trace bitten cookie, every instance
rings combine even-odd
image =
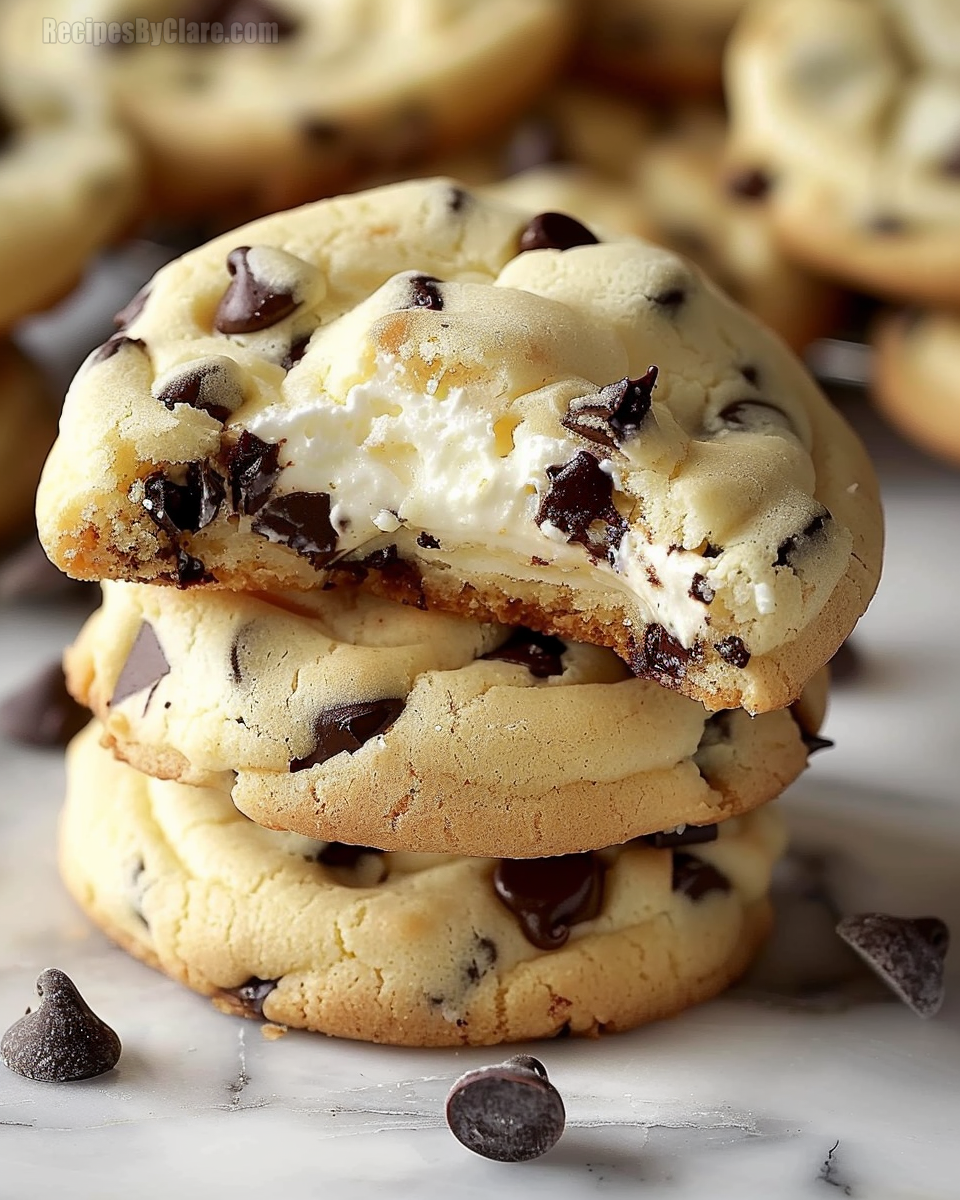
[[[105,743],[140,770],[159,777],[232,789],[236,805],[260,824],[313,836],[388,849],[531,857],[589,850],[683,824],[710,825],[774,799],[802,770],[825,704],[826,671],[803,694],[811,712],[782,710],[751,719],[743,711],[709,715],[699,703],[631,675],[612,651],[502,626],[484,625],[400,605],[349,588],[259,597],[113,583],[105,585],[104,604],[66,655],[70,689],[103,721]]]
[[[570,0],[185,0],[89,0],[81,15],[92,23],[119,23],[121,42],[99,46],[43,43],[43,21],[74,21],[77,12],[70,0],[55,0],[39,10],[34,0],[14,0],[4,24],[6,60],[36,73],[73,76],[79,86],[91,68],[106,86],[120,115],[142,144],[150,163],[153,200],[161,212],[186,214],[227,213],[238,220],[344,190],[373,172],[405,168],[429,154],[449,150],[509,120],[537,94],[558,65],[571,33],[572,11]],[[220,24],[222,41],[201,43],[201,22]]]
[[[768,879],[785,840],[779,815],[769,808],[721,825],[716,841],[662,849],[637,841],[598,853],[523,861],[373,852],[264,830],[238,813],[225,792],[150,780],[99,748],[94,726],[75,741],[68,753],[68,798],[61,825],[61,870],[70,891],[94,922],[131,953],[204,995],[227,1012],[362,1040],[421,1046],[488,1044],[568,1033],[586,1035],[617,1031],[675,1013],[722,990],[745,969],[769,929]]]
[[[38,369],[11,342],[0,342],[0,543],[30,530],[36,487],[44,460],[56,435],[56,414],[45,383]]]
[[[276,215],[217,240],[164,268],[119,318],[122,331],[88,358],[72,386],[37,500],[41,538],[54,561],[70,574],[257,590],[313,587],[333,570],[400,599],[613,647],[641,674],[708,705],[761,711],[789,704],[848,634],[874,591],[880,564],[881,518],[873,472],[859,442],[783,344],[720,294],[687,261],[637,240],[601,241],[569,216],[521,213],[441,180],[398,185]]]
[[[960,301],[960,8],[950,0],[763,0],[747,8],[731,41],[726,74],[732,125],[730,184],[768,210],[783,246],[801,262],[870,292],[924,303],[952,305]]]
[[[882,316],[873,330],[874,360],[872,382],[872,394],[884,415],[909,439],[936,456],[960,465],[960,316],[954,313],[926,311],[908,311]]]
[[[140,195],[140,166],[130,138],[108,122],[93,89],[71,96],[56,84],[24,79],[9,74],[0,85],[0,280],[0,330],[5,330],[22,317],[55,303],[75,285],[92,254],[120,232],[133,215]]]

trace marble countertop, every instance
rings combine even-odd
[[[63,1086],[32,1083],[0,1068],[0,1200],[65,1195],[73,1200],[268,1195],[356,1200],[400,1196],[572,1198],[597,1194],[677,1200],[795,1200],[851,1196],[869,1200],[954,1200],[960,1193],[960,949],[948,961],[948,997],[939,1017],[924,1023],[893,999],[842,949],[832,933],[836,913],[871,910],[942,916],[960,938],[960,824],[957,599],[960,589],[960,477],[898,446],[853,402],[881,470],[890,525],[887,564],[879,595],[855,635],[863,671],[836,688],[826,729],[837,747],[818,756],[784,801],[795,839],[779,890],[779,932],[755,976],[726,997],[656,1026],[593,1042],[567,1040],[529,1047],[544,1061],[567,1106],[568,1127],[558,1146],[538,1162],[509,1168],[474,1157],[453,1140],[443,1121],[443,1099],[456,1075],[506,1056],[496,1050],[418,1051],[353,1044],[294,1032],[267,1042],[257,1024],[227,1017],[116,949],[88,924],[63,891],[55,869],[55,826],[63,785],[60,754],[0,744],[0,1028],[33,1003],[35,976],[47,965],[63,968],[124,1039],[121,1066],[107,1077]],[[0,696],[57,655],[82,620],[82,610],[63,602],[0,607]],[[47,345],[53,371],[70,369],[49,338],[56,322],[29,331],[27,341]]]

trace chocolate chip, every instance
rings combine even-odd
[[[184,484],[174,483],[159,470],[144,479],[143,507],[154,522],[176,542],[182,532],[196,532],[206,527],[216,518],[225,497],[225,484],[223,479],[207,462],[193,462],[186,466]]]
[[[465,209],[472,200],[470,193],[463,188],[457,185],[453,185],[448,188],[447,192],[446,205],[449,211],[453,213],[459,213]]]
[[[776,432],[784,429],[795,432],[793,423],[788,416],[775,406],[759,400],[750,399],[735,402],[724,407],[718,414],[718,420],[722,426],[735,432],[765,433]]]
[[[234,997],[239,1002],[238,1008],[244,1016],[259,1018],[263,1016],[263,1005],[265,1000],[278,985],[279,980],[266,980],[253,976],[240,986],[232,989],[223,989],[224,994]]]
[[[698,901],[712,891],[728,892],[732,889],[729,880],[712,865],[692,855],[675,851],[673,855],[672,876],[672,891],[684,894],[692,901]]]
[[[141,625],[113,690],[110,705],[116,706],[131,696],[148,688],[152,690],[171,670],[153,627],[144,620]]]
[[[553,249],[563,251],[582,245],[598,244],[599,239],[581,223],[569,215],[553,212],[544,212],[532,218],[520,235],[519,253],[542,249]]]
[[[305,354],[311,340],[312,334],[306,334],[294,339],[291,343],[287,352],[281,361],[281,366],[284,370],[289,372],[295,365],[301,361]]]
[[[463,969],[464,982],[467,987],[475,986],[494,966],[498,957],[497,945],[489,938],[474,933],[474,953]]]
[[[227,31],[235,22],[242,25],[268,23],[276,25],[278,40],[282,41],[294,37],[301,25],[285,11],[264,0],[194,0],[187,10],[184,19],[200,22],[219,22]]]
[[[444,306],[442,296],[439,290],[439,282],[436,278],[424,275],[415,275],[409,279],[410,295],[407,307],[418,307],[436,310],[442,310]]]
[[[48,968],[37,978],[36,989],[41,999],[37,1009],[24,1015],[7,1030],[0,1042],[0,1058],[9,1069],[29,1079],[46,1082],[66,1082],[100,1076],[115,1067],[121,1055],[121,1043],[117,1034],[90,1009],[71,980],[60,969]]]
[[[702,552],[702,557],[709,559],[715,559],[721,556],[723,549],[707,542]]]
[[[468,1072],[455,1082],[447,1098],[445,1110],[446,1120],[451,1132],[466,1148],[483,1157],[500,1162],[525,1162],[540,1157],[554,1146],[562,1135],[565,1123],[565,1111],[561,1097],[549,1080],[543,1064],[527,1055],[519,1055],[500,1064]]]
[[[384,852],[376,848],[357,846],[339,842],[329,842],[317,857],[317,861],[329,867],[340,868],[351,868],[355,866],[359,858],[365,855],[380,855]]]
[[[197,584],[215,582],[214,576],[207,571],[204,563],[198,558],[190,554],[179,545],[174,547],[175,567],[175,577],[177,585],[181,589]]]
[[[844,917],[836,927],[838,934],[912,1011],[922,1018],[932,1017],[940,1010],[944,996],[944,964],[949,945],[949,929],[943,921],[936,917],[902,918],[887,914],[869,913]]]
[[[613,482],[611,476],[602,470],[596,458],[586,451],[581,451],[566,464],[547,467],[546,472],[551,485],[542,500],[535,520],[539,526],[548,521],[567,535],[567,541],[581,543],[595,556],[617,548],[626,530],[626,524],[613,503]],[[595,534],[591,528],[597,522],[606,526],[601,534]]]
[[[387,731],[403,712],[405,701],[397,697],[347,704],[322,711],[314,722],[314,749],[306,756],[290,761],[290,772],[296,772],[314,767],[343,752],[353,754],[367,742]]]
[[[714,599],[716,594],[714,589],[702,574],[694,573],[689,591],[689,595],[705,604],[709,605]]]
[[[702,844],[715,841],[718,836],[718,825],[714,823],[701,826],[687,825],[680,829],[669,831],[663,831],[643,836],[638,840],[656,849],[669,849],[696,844]]]
[[[418,545],[425,549],[441,549],[441,543],[434,537],[425,531],[421,531],[416,540]]]
[[[772,186],[772,179],[767,173],[757,168],[746,167],[729,175],[726,181],[726,188],[729,194],[738,198],[752,201],[761,200],[767,196]]]
[[[249,258],[251,247],[239,247],[230,252],[227,259],[228,270],[233,278],[220,301],[213,325],[220,333],[231,334],[257,332],[273,326],[287,317],[297,308],[298,302],[292,293],[274,289],[267,283],[257,279],[250,265]]]
[[[134,347],[145,350],[145,344],[142,340],[129,338],[121,334],[113,336],[91,354],[88,365],[93,366],[104,362],[110,359],[127,347]]]
[[[740,368],[740,373],[746,382],[754,387],[758,386],[759,380],[759,372],[756,366],[749,364]]]
[[[641,645],[635,645],[630,656],[630,666],[636,676],[652,679],[664,686],[677,687],[686,676],[689,665],[701,661],[702,649],[698,643],[691,648],[687,648],[658,624],[647,625]]]
[[[750,663],[751,655],[740,637],[735,635],[731,635],[714,644],[714,648],[724,661],[737,668],[744,668]]]
[[[246,429],[229,451],[226,460],[227,475],[230,483],[232,503],[235,512],[242,515],[251,515],[257,512],[267,500],[275,482],[280,473],[279,456],[280,445],[264,442]]]
[[[673,315],[685,301],[687,297],[686,289],[679,287],[667,288],[662,292],[650,297],[651,302],[667,310]]]
[[[231,367],[221,359],[214,359],[194,366],[170,379],[161,390],[156,393],[156,398],[171,412],[176,404],[184,404],[207,413],[216,420],[222,422],[226,421],[243,402],[243,391]]]
[[[128,328],[142,312],[151,292],[151,285],[147,284],[140,288],[124,308],[115,314],[113,321],[116,327],[122,331]]]
[[[273,497],[259,508],[252,524],[252,531],[274,543],[288,546],[318,569],[334,558],[337,542],[337,534],[330,520],[331,503],[329,493],[295,492]]]
[[[62,667],[58,661],[48,665],[0,703],[0,732],[9,740],[28,745],[46,747],[64,747],[89,721],[90,713],[74,700],[67,690]]]
[[[543,678],[562,675],[564,668],[561,657],[567,648],[565,643],[559,638],[522,627],[518,627],[501,647],[482,656],[485,660],[497,660],[526,667],[534,677]]]
[[[571,401],[567,412],[561,419],[561,425],[595,443],[618,449],[626,441],[637,434],[640,426],[650,409],[659,371],[656,366],[650,366],[643,376],[636,379],[625,378],[603,388],[595,395],[580,397]]]
[[[825,749],[831,748],[836,744],[831,740],[807,731],[801,726],[801,739],[807,750],[808,756],[812,754]]]
[[[778,548],[777,557],[773,566],[792,566],[791,558],[796,553],[805,549],[805,542],[822,532],[825,526],[825,521],[830,519],[830,514],[825,510],[823,514],[815,516],[801,532],[785,539]]]
[[[557,950],[568,941],[571,926],[598,916],[603,903],[604,865],[601,859],[591,852],[546,858],[518,859],[500,859],[494,871],[494,888],[499,898],[517,918],[526,937],[534,945],[543,950]]]

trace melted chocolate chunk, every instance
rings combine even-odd
[[[757,168],[746,167],[730,175],[726,182],[727,191],[733,196],[742,199],[754,201],[764,199],[772,188],[772,178],[765,172]]]
[[[110,703],[111,707],[118,705],[131,696],[146,689],[152,691],[171,669],[152,626],[144,621],[141,625],[114,688]]]
[[[427,549],[441,549],[441,543],[434,537],[423,530],[418,536],[416,540],[418,545],[422,548]]]
[[[127,305],[114,315],[113,322],[120,332],[128,328],[142,312],[151,292],[151,285],[147,284],[140,288]]]
[[[887,914],[869,913],[843,918],[837,926],[837,933],[914,1013],[923,1018],[932,1017],[940,1010],[944,996],[944,964],[949,945],[949,929],[943,921],[936,917],[903,918]]]
[[[296,772],[314,767],[343,752],[353,754],[367,742],[387,731],[403,712],[405,700],[396,697],[348,704],[320,712],[314,724],[314,749],[305,757],[291,761],[290,772]]]
[[[645,628],[642,645],[635,646],[630,658],[630,666],[636,676],[652,679],[664,686],[676,688],[685,678],[690,664],[699,662],[702,657],[702,649],[698,643],[692,648],[687,648],[658,624],[651,624]]]
[[[519,1055],[500,1064],[469,1072],[456,1081],[447,1097],[445,1112],[447,1124],[453,1134],[466,1148],[483,1157],[500,1162],[525,1162],[538,1158],[554,1146],[562,1134],[565,1123],[565,1111],[561,1097],[549,1080],[543,1064],[530,1056]]]
[[[715,599],[715,590],[701,573],[694,573],[688,595],[708,605]]]
[[[418,307],[436,310],[442,310],[444,306],[442,296],[439,289],[440,281],[433,277],[423,275],[410,278],[410,298],[407,307]]]
[[[6,738],[17,743],[41,747],[64,747],[89,721],[90,713],[74,700],[67,690],[62,667],[58,661],[48,665],[0,703],[0,732]]]
[[[570,402],[568,411],[561,419],[561,424],[569,430],[593,442],[612,448],[620,448],[623,443],[638,433],[640,426],[650,409],[659,371],[656,366],[650,366],[643,376],[637,379],[625,378],[603,388],[596,395],[577,398]]]
[[[702,552],[702,557],[709,559],[714,559],[719,557],[723,553],[723,549],[708,542]]]
[[[184,14],[185,20],[201,22],[219,22],[227,29],[235,23],[246,24],[276,23],[279,42],[297,35],[300,27],[299,22],[292,18],[289,13],[265,0],[194,0]]]
[[[604,865],[601,859],[591,852],[546,858],[524,859],[500,859],[494,871],[493,882],[498,897],[517,918],[526,937],[533,945],[543,950],[557,950],[567,942],[572,925],[594,918],[600,913],[603,901]]]
[[[102,363],[110,359],[127,347],[134,347],[145,350],[145,344],[142,340],[129,338],[121,334],[113,336],[93,352],[89,360],[90,366]]]
[[[553,212],[544,212],[534,217],[522,231],[519,243],[519,253],[542,249],[553,249],[563,251],[582,245],[597,244],[599,240],[593,233],[577,220],[565,214]]]
[[[714,644],[714,648],[724,661],[737,668],[746,668],[752,656],[745,646],[741,638],[735,635],[731,635]]]
[[[596,556],[616,549],[626,531],[626,523],[613,504],[613,482],[611,476],[602,470],[596,458],[586,451],[581,451],[566,464],[549,466],[546,471],[550,485],[541,502],[536,518],[538,526],[548,521],[568,535],[566,541],[580,543]],[[595,534],[591,528],[596,522],[605,526],[602,534]]]
[[[252,524],[253,531],[274,543],[288,546],[318,569],[330,561],[336,553],[337,534],[330,520],[331,501],[328,493],[295,492],[273,497],[259,508]]]
[[[234,376],[221,362],[214,360],[191,368],[176,376],[157,394],[157,398],[171,412],[176,404],[184,404],[207,413],[220,423],[226,421],[243,402],[242,389]]]
[[[257,279],[249,263],[250,247],[239,247],[230,252],[227,261],[228,270],[233,278],[219,303],[214,322],[216,330],[225,334],[235,334],[257,332],[273,326],[294,312],[299,302],[292,293],[275,290],[267,283]]]
[[[226,465],[234,511],[242,515],[251,515],[257,512],[266,502],[281,469],[279,465],[279,445],[265,442],[248,431],[244,431],[227,455]]]
[[[247,980],[244,984],[232,989],[224,989],[225,994],[236,998],[239,1003],[238,1007],[245,1016],[259,1018],[263,1016],[263,1005],[265,1000],[278,985],[279,980],[265,980],[255,976]]]
[[[534,677],[541,678],[562,675],[564,668],[561,655],[566,651],[566,644],[559,638],[522,627],[518,627],[511,635],[506,643],[497,649],[482,656],[486,660],[498,660],[526,667]]]
[[[673,855],[672,878],[672,891],[685,894],[691,901],[697,902],[711,891],[729,892],[731,888],[729,880],[712,865],[692,855],[675,851]]]
[[[307,350],[312,334],[305,334],[293,340],[280,365],[284,370],[289,372],[295,365],[301,361]]]
[[[144,480],[143,507],[154,522],[177,543],[182,532],[196,532],[206,527],[216,518],[225,497],[224,479],[205,462],[194,462],[187,465],[184,484],[174,483],[160,471],[153,473]]]
[[[99,1076],[115,1067],[121,1055],[121,1042],[116,1033],[91,1010],[70,978],[57,968],[47,968],[37,978],[36,989],[41,999],[37,1009],[24,1015],[7,1030],[0,1042],[0,1058],[8,1069],[29,1079],[46,1082],[67,1082]]]
[[[342,868],[351,868],[355,866],[359,858],[364,855],[382,855],[383,851],[376,848],[357,846],[339,842],[329,842],[317,857],[317,861],[329,867]]]
[[[825,526],[825,521],[830,519],[830,514],[826,511],[822,514],[814,517],[801,533],[786,538],[778,548],[778,554],[773,566],[792,566],[791,558],[797,552],[805,549],[804,542],[822,532]]]
[[[643,836],[638,840],[656,849],[671,849],[690,845],[707,843],[715,841],[718,836],[718,825],[714,823],[702,826],[688,825],[681,830],[663,831]]]

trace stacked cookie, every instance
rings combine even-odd
[[[66,658],[70,686],[98,720],[71,748],[62,847],[63,876],[83,907],[122,945],[230,1010],[345,1036],[417,1045],[479,1043],[631,1027],[716,993],[746,967],[771,923],[766,887],[784,835],[770,802],[803,768],[824,709],[824,665],[867,605],[880,571],[880,517],[873,474],[858,442],[784,347],[679,257],[628,237],[608,241],[564,214],[522,211],[439,180],[399,185],[266,218],[168,265],[119,317],[121,331],[87,361],[74,383],[40,490],[37,514],[47,553],[72,575],[107,579],[103,604]]]

